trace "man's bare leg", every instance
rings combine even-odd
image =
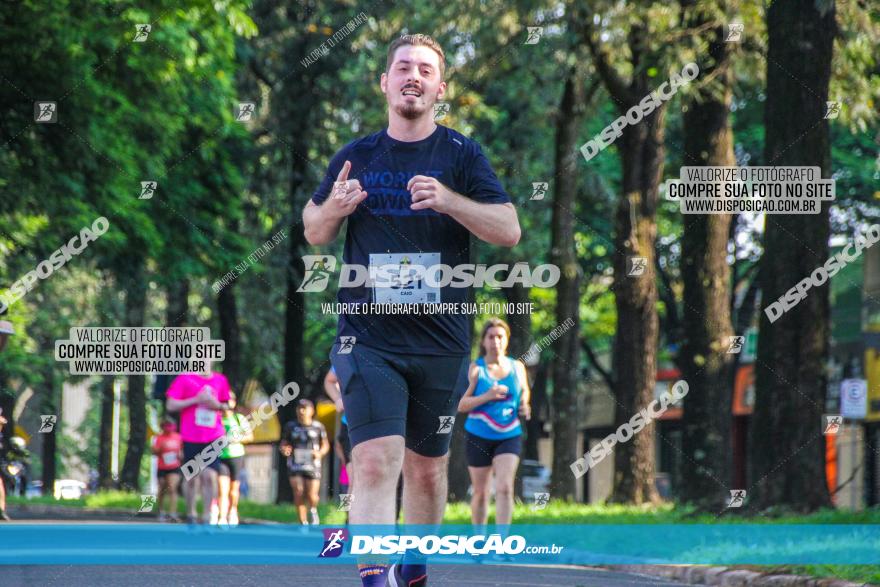
[[[448,491],[447,469],[448,455],[440,457],[425,457],[409,449],[406,450],[403,466],[404,483],[403,488],[403,501],[404,519],[406,524],[438,524],[442,521],[445,510]]]
[[[389,436],[365,441],[355,446],[352,451],[354,482],[357,492],[353,497],[350,518],[352,524],[394,524],[395,496],[396,488],[403,461],[404,439],[400,436]]]
[[[357,493],[353,494],[350,520],[350,524],[373,524],[390,525],[395,522],[395,509],[396,489],[404,458],[404,438],[400,436],[388,436],[365,441],[352,448],[352,473]],[[387,559],[381,561],[361,559],[358,566],[360,576],[365,585],[374,584],[377,579],[383,580],[388,564]]]
[[[447,473],[448,455],[437,457],[425,457],[407,448],[405,455],[403,469],[403,507],[405,524],[428,524],[437,527],[442,521],[445,511],[448,489],[448,480]],[[406,553],[401,568],[401,576],[406,582],[426,576],[427,571],[426,558],[417,553]]]

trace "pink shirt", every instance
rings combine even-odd
[[[209,443],[224,435],[225,431],[221,418],[221,411],[197,404],[182,409],[180,420],[180,436],[184,442],[197,443]],[[176,377],[167,391],[166,397],[181,400],[197,396],[203,388],[211,389],[215,398],[220,402],[227,402],[230,397],[230,390],[228,381],[222,373],[213,373],[209,378],[195,373],[185,373]]]

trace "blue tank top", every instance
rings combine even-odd
[[[522,433],[518,412],[522,389],[516,371],[515,361],[506,355],[500,362],[509,369],[509,374],[501,380],[496,380],[488,371],[483,357],[479,357],[476,362],[479,369],[478,377],[474,393],[474,397],[480,396],[488,391],[494,383],[506,386],[508,390],[507,398],[501,400],[493,401],[480,405],[469,413],[465,425],[465,430],[477,436],[488,439],[497,440],[515,437]]]

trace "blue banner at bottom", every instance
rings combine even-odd
[[[396,561],[401,555],[425,557],[432,563],[523,564],[709,564],[714,565],[843,564],[880,565],[880,525],[856,525],[721,524],[711,525],[515,525],[505,528],[490,526],[484,533],[468,525],[414,526],[298,526],[278,525],[226,527],[138,523],[132,524],[17,524],[0,526],[0,564],[223,564],[233,560],[255,564],[352,564],[367,559]]]

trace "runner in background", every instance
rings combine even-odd
[[[230,393],[229,408],[224,413],[222,421],[229,443],[222,451],[220,456],[221,466],[218,478],[219,500],[219,524],[238,525],[239,521],[238,508],[240,489],[240,474],[243,468],[245,451],[244,443],[250,443],[253,439],[253,434],[246,417],[237,410],[237,399],[235,393]]]
[[[297,419],[286,424],[282,434],[280,450],[287,460],[289,479],[302,525],[310,523],[307,514],[311,519],[311,524],[319,524],[318,506],[321,474],[321,460],[330,450],[326,430],[322,424],[314,419],[315,407],[309,399],[300,399],[297,406]]]
[[[351,459],[351,445],[348,431],[347,418],[345,413],[340,391],[339,382],[333,367],[327,373],[324,380],[324,389],[327,396],[333,401],[337,413],[341,414],[340,425],[335,438],[334,447],[334,451],[342,464],[342,468],[346,468],[350,467]],[[348,489],[347,493],[352,493],[351,477],[346,474],[348,481]]]
[[[183,466],[191,461],[200,462],[194,459],[214,441],[224,435],[225,431],[221,419],[221,412],[226,409],[230,394],[229,382],[223,374],[212,372],[209,363],[207,370],[202,373],[185,373],[176,377],[167,391],[166,408],[172,412],[180,412],[180,432],[183,443]],[[202,469],[190,479],[184,482],[188,523],[197,523],[197,493],[201,490],[203,501],[203,523],[216,497],[217,485],[217,474],[220,468],[220,459],[215,457]],[[210,523],[216,524],[220,519],[212,513]]]
[[[175,422],[170,418],[163,421],[161,434],[156,437],[151,452],[158,457],[157,475],[159,484],[158,505],[159,512],[158,517],[159,522],[164,522],[169,519],[173,521],[180,521],[177,515],[177,498],[180,479],[180,471],[183,443]],[[166,497],[169,506],[162,507]]]
[[[467,440],[466,456],[473,489],[472,504],[472,523],[482,529],[488,521],[489,488],[493,473],[495,478],[496,525],[505,526],[511,524],[514,499],[514,480],[521,452],[521,438],[523,431],[518,416],[531,419],[530,392],[525,364],[506,355],[511,330],[506,322],[497,318],[490,318],[484,326],[480,340],[480,357],[470,365],[468,388],[459,403],[459,411],[468,413],[465,428]]]

